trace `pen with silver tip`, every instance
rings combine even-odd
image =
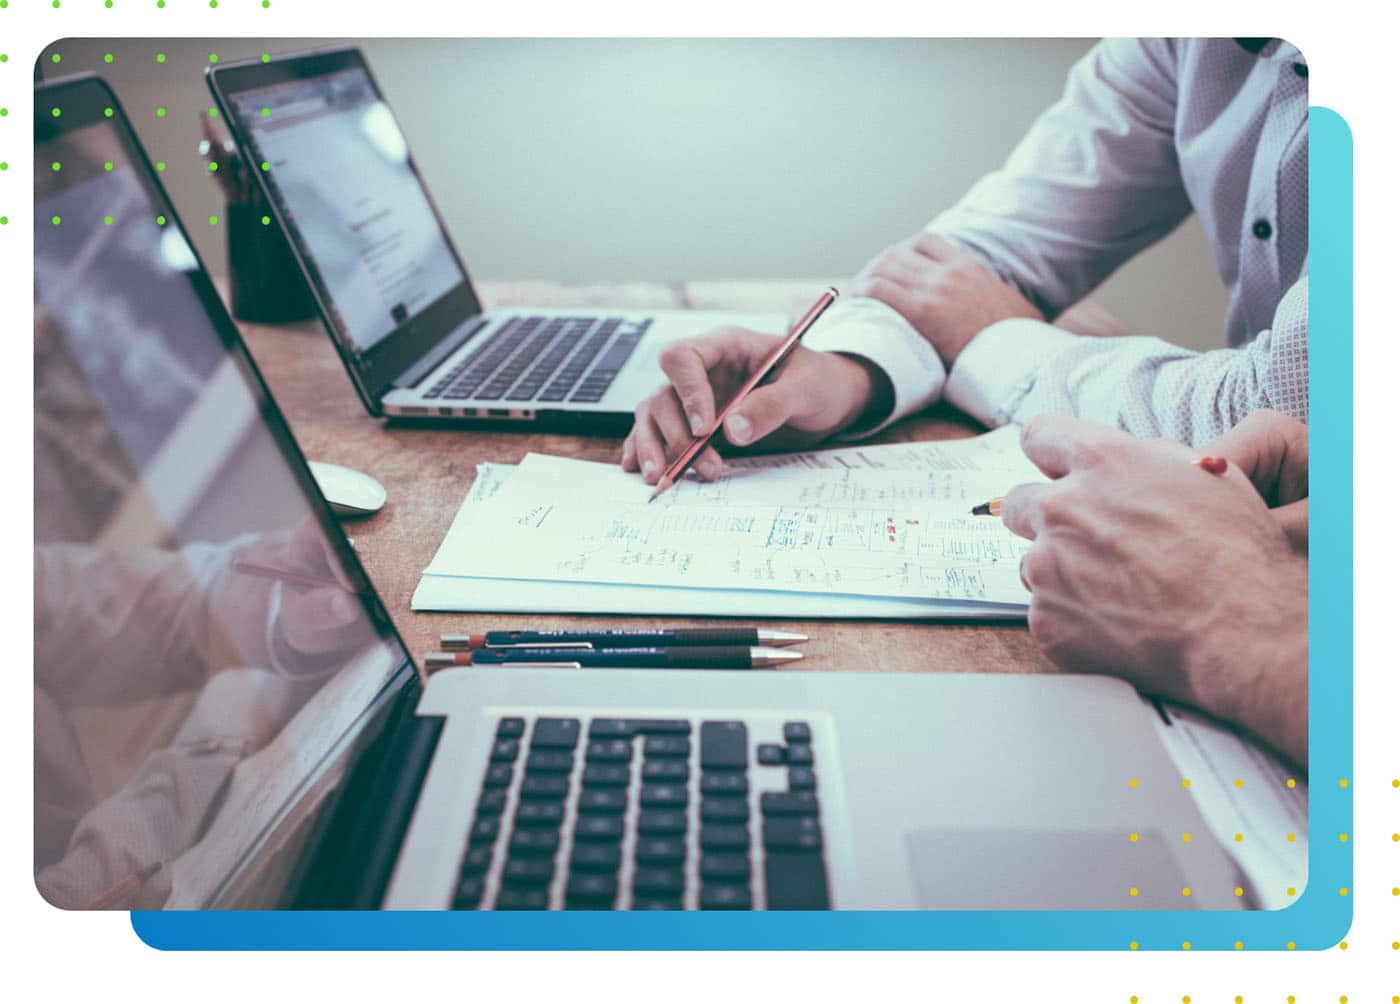
[[[694,647],[599,649],[559,648],[508,648],[428,653],[424,658],[425,668],[430,670],[468,665],[480,667],[494,666],[555,668],[696,669],[717,669],[744,670],[776,667],[803,658],[802,653],[787,649],[758,646],[692,646]]]
[[[529,647],[583,649],[665,648],[685,646],[758,646],[785,647],[808,641],[807,635],[772,627],[731,627],[578,630],[501,630],[476,633],[445,633],[440,636],[440,648],[446,651]]]

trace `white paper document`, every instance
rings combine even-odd
[[[748,589],[1016,603],[1027,599],[1018,574],[1019,559],[1029,545],[994,519],[969,516],[970,507],[1006,489],[1004,479],[947,471],[821,469],[737,470],[710,484],[686,479],[650,504],[650,487],[615,465],[530,454],[475,516],[467,548],[439,553],[429,572],[484,577],[714,589]]]
[[[532,455],[520,466],[484,464],[413,598],[413,609],[805,617],[970,617],[1000,619],[1024,617],[1026,596],[1016,573],[1026,543],[1006,532],[998,520],[968,516],[969,507],[1024,481],[1042,479],[1019,450],[1016,429],[964,440],[855,447],[729,460],[724,480],[709,485],[688,479],[648,506],[649,486],[613,466]]]

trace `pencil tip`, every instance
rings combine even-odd
[[[976,516],[987,516],[991,515],[991,510],[990,503],[982,503],[971,508],[971,515]]]

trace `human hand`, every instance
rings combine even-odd
[[[1214,442],[1204,451],[1207,455],[1223,457],[1239,468],[1271,508],[1274,516],[1296,550],[1306,555],[1308,540],[1308,426],[1297,419],[1265,408],[1251,413],[1245,419]]]
[[[1024,451],[1054,482],[1018,486],[1003,500],[1002,517],[1009,529],[1035,542],[1022,561],[1022,576],[1032,594],[1028,618],[1031,634],[1050,659],[1065,669],[1120,675],[1144,692],[1191,704],[1249,729],[1300,763],[1307,759],[1307,562],[1294,553],[1280,524],[1242,470],[1233,465],[1220,477],[1195,468],[1195,453],[1176,443],[1136,440],[1116,430],[1063,416],[1032,419],[1022,433]]]
[[[227,642],[240,653],[238,661],[246,665],[277,666],[290,675],[320,675],[332,657],[348,655],[373,641],[375,633],[354,593],[356,587],[338,560],[313,517],[308,516],[295,527],[261,534],[236,549],[212,596],[211,612]],[[273,579],[249,570],[252,565],[294,573],[281,582],[280,597],[273,609]],[[274,617],[271,636],[274,652],[267,651],[269,617]],[[305,577],[308,582],[296,582],[293,576]]]
[[[657,483],[669,462],[712,424],[716,415],[782,339],[740,328],[724,328],[703,336],[671,344],[661,352],[659,363],[669,382],[637,405],[634,426],[623,444],[621,460],[624,470],[641,472],[647,484]],[[813,444],[852,424],[869,410],[882,407],[888,412],[893,394],[886,377],[868,364],[837,353],[820,352],[797,345],[772,380],[756,388],[727,418],[722,433],[729,443],[742,447],[762,442],[775,447],[793,447]],[[693,467],[700,478],[711,481],[722,473],[722,461],[713,445],[701,452]]]
[[[851,288],[854,295],[878,299],[902,315],[935,350],[948,368],[977,334],[995,322],[1016,316],[1044,320],[1039,310],[1017,291],[972,257],[933,233],[921,232],[884,250],[858,274]]]

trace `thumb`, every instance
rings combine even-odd
[[[727,416],[724,423],[724,433],[729,442],[736,446],[745,446],[760,440],[776,431],[789,421],[801,404],[800,392],[796,388],[798,381],[787,382],[779,381],[770,385],[761,386],[753,390],[742,403]]]

